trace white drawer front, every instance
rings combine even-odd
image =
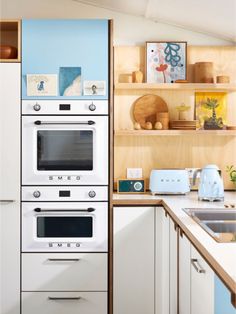
[[[78,253],[74,254],[70,253],[64,254],[48,254],[44,253],[36,254],[26,253],[22,255],[22,291],[107,291],[107,254],[103,253]]]
[[[66,314],[64,313],[73,314],[107,314],[107,292],[69,292],[50,292],[23,292],[22,295],[22,314]]]

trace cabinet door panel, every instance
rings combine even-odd
[[[69,314],[107,314],[107,292],[23,292],[22,295],[22,314],[62,314],[68,313]]]
[[[171,218],[170,221],[170,252],[169,256],[170,258],[169,262],[170,268],[170,314],[176,314],[178,310],[178,299],[177,288],[178,284],[177,284],[178,264],[178,233],[174,223]]]
[[[184,234],[183,236],[179,236],[179,314],[190,314],[191,312],[191,302],[190,304],[191,296],[190,290],[191,288],[191,245],[188,239],[187,239]]]
[[[156,298],[156,314],[169,314],[169,287],[170,283],[169,262],[170,253],[169,248],[169,240],[170,218],[165,213],[164,208],[160,207],[156,207],[156,228],[155,226],[156,232],[156,284],[155,282],[156,292],[155,294]]]
[[[214,314],[214,272],[202,257],[192,245],[191,247],[191,314]],[[195,268],[194,266],[195,263]]]
[[[25,291],[107,291],[107,254],[103,253],[69,253],[63,254],[59,253],[55,254],[45,253],[36,253],[30,254],[26,253],[22,255],[22,290]]]
[[[20,97],[20,64],[14,63],[0,63],[0,201],[0,291],[0,314],[20,314],[20,187]],[[3,202],[3,200],[14,200],[14,202]]]
[[[154,211],[154,207],[115,207],[114,210],[114,314],[128,314],[132,313],[139,314],[154,314]]]

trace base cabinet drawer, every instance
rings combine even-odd
[[[22,314],[62,314],[68,313],[69,314],[107,314],[107,292],[42,292],[23,292],[22,295]]]
[[[22,256],[22,291],[107,291],[107,253],[78,253],[74,254],[70,253],[63,254],[59,253],[55,254],[41,253],[24,253]]]

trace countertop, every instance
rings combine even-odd
[[[165,195],[153,196],[150,194],[141,194],[137,195],[131,194],[113,194],[113,206],[126,205],[147,205],[163,205],[172,218],[180,227],[193,244],[230,290],[232,294],[236,295],[236,242],[232,243],[221,243],[217,242],[205,231],[189,216],[181,208],[222,208],[226,204],[231,203],[236,204],[236,191],[225,192],[225,202],[208,202],[198,201],[197,192],[191,192],[187,195],[173,195],[169,196]]]

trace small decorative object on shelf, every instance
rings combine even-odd
[[[227,124],[226,129],[227,130],[236,130],[236,126],[228,126]]]
[[[170,128],[173,130],[196,130],[196,120],[174,120],[170,121]]]
[[[150,122],[146,122],[145,125],[145,129],[148,130],[152,130],[152,123]]]
[[[188,80],[180,79],[176,80],[175,79],[175,83],[188,83]]]
[[[226,84],[230,83],[230,77],[229,76],[221,75],[222,76],[217,76],[216,78],[216,82],[222,84]]]
[[[226,168],[226,172],[229,173],[230,179],[234,184],[236,188],[236,169],[232,164],[231,166],[227,166]]]
[[[226,93],[208,93],[196,92],[195,95],[195,102],[196,118],[199,122],[197,128],[197,129],[212,130],[220,130],[225,129],[226,123],[226,109],[227,111],[226,102]]]
[[[101,96],[106,94],[106,82],[104,81],[84,81],[83,88],[83,94],[86,95],[97,96]]]
[[[134,124],[134,129],[137,130],[141,130],[141,126],[140,123],[136,122]]]
[[[132,82],[135,83],[142,83],[143,81],[143,73],[140,71],[136,71],[132,72]]]
[[[17,57],[17,48],[9,45],[0,45],[0,59],[16,59]]]
[[[177,79],[186,80],[186,66],[187,62],[186,57],[187,46],[187,42],[146,42],[146,71],[147,83],[174,83]]]
[[[162,129],[165,130],[169,129],[169,112],[157,112],[156,117],[156,122],[160,122],[162,126]]]
[[[194,67],[195,79],[195,83],[214,83],[214,66],[213,62],[197,62]]]
[[[176,106],[176,108],[178,112],[178,119],[181,120],[187,120],[187,113],[190,109],[192,107],[185,105],[183,102],[180,106]]]
[[[160,130],[163,129],[162,123],[158,121],[159,122],[156,122],[154,127],[156,130]]]

